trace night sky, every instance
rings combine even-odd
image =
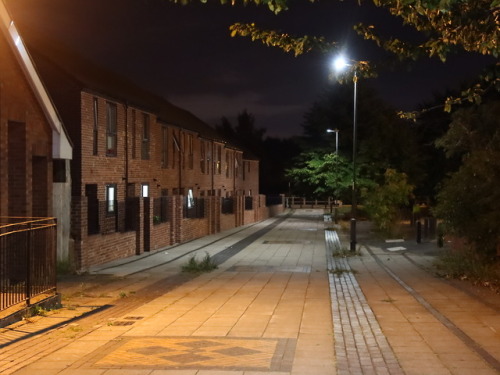
[[[352,31],[352,25],[358,22],[373,23],[388,33],[402,33],[416,36],[383,10],[367,4],[359,8],[356,1],[325,1],[312,4],[306,1],[293,1],[290,10],[277,16],[262,6],[223,6],[216,2],[208,4],[194,3],[187,6],[177,5],[165,0],[5,0],[19,29],[34,33],[40,38],[54,41],[76,51],[86,58],[124,75],[139,85],[164,97],[172,103],[188,110],[212,126],[224,116],[232,120],[245,109],[255,116],[257,127],[267,129],[266,135],[283,137],[301,134],[302,116],[327,87],[337,83],[328,80],[331,57],[317,52],[297,57],[239,36],[231,39],[228,28],[233,22],[254,22],[258,25],[299,35],[305,34],[322,35],[342,43],[349,51],[351,58],[361,60],[378,60],[382,53],[373,43],[364,41]],[[491,59],[466,54],[452,57],[445,65],[436,59],[419,63],[410,71],[404,68],[391,72],[382,72],[378,78],[359,83],[375,86],[381,96],[397,109],[412,110],[433,99],[433,93],[456,87],[463,81],[474,78]]]

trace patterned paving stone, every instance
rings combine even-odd
[[[282,360],[291,356],[295,350],[295,340],[277,338],[267,339],[245,338],[206,337],[123,337],[109,344],[106,349],[101,349],[91,355],[87,362],[93,368],[116,368],[125,369],[130,368],[173,369],[208,369],[250,371],[291,371],[291,362]]]

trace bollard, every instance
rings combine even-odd
[[[356,220],[355,218],[351,218],[351,231],[350,233],[351,237],[350,250],[351,252],[355,252],[356,250]]]
[[[417,243],[421,243],[422,231],[422,226],[420,221],[418,221],[417,224],[417,236],[416,241]]]

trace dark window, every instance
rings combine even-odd
[[[253,208],[253,197],[251,196],[246,196],[245,199],[245,210],[252,210]]]
[[[167,168],[168,162],[168,129],[165,125],[162,128],[162,141],[161,162],[161,167],[163,168]]]
[[[234,212],[234,202],[233,198],[229,198],[222,198],[222,202],[221,213],[224,214],[233,214]]]
[[[226,167],[225,165],[226,171],[226,176],[228,179],[231,175],[230,170],[231,172],[231,153],[230,151],[226,151]]]
[[[116,104],[107,102],[107,118],[106,141],[106,156],[117,156],[117,109]]]
[[[142,139],[141,156],[143,160],[147,160],[149,159],[150,131],[150,120],[149,115],[145,114],[143,114],[143,130]]]
[[[93,155],[98,155],[98,98],[93,98]]]
[[[53,159],[53,182],[58,183],[65,183],[66,181],[66,160],[64,159]]]
[[[99,233],[99,203],[97,195],[97,184],[88,184],[84,186],[87,199],[87,221],[88,235],[97,234]]]
[[[186,145],[188,157],[188,169],[193,169],[194,160],[193,159],[193,138],[192,134],[188,134],[187,137],[187,141],[186,139],[187,144]]]
[[[205,141],[201,140],[200,141],[200,169],[201,173],[205,173],[206,154],[206,150]]]
[[[132,110],[132,127],[131,131],[132,135],[132,146],[131,144],[132,151],[132,159],[134,159],[137,157],[136,154],[137,133],[136,115],[136,111],[134,110]]]

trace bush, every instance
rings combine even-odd
[[[461,250],[450,250],[443,253],[436,261],[435,265],[439,276],[447,278],[472,281],[473,284],[488,287],[496,291],[500,291],[500,262],[496,259],[487,256],[468,247]]]

